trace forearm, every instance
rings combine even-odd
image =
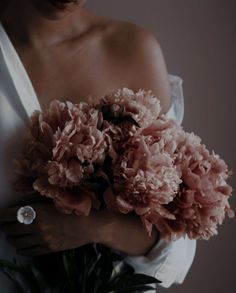
[[[98,226],[98,232],[96,241],[100,243],[104,244],[114,249],[121,251],[130,255],[146,255],[149,251],[155,244],[158,241],[159,235],[158,231],[154,228],[151,237],[149,237],[143,226],[143,225],[140,219],[137,215],[129,214],[125,215],[106,211],[104,216],[103,211],[101,211],[99,217]]]

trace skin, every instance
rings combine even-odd
[[[150,89],[160,100],[162,108],[162,113],[166,113],[170,105],[170,87],[164,58],[159,44],[153,35],[145,29],[134,24],[102,17],[92,14],[83,7],[84,2],[65,4],[60,10],[49,4],[47,0],[8,0],[0,14],[1,20],[29,76],[43,110],[44,110],[52,99],[69,100],[73,102],[86,101],[90,95],[95,101],[108,93],[125,86],[136,91],[141,88]],[[16,212],[19,206],[10,207],[0,210],[0,224],[10,243],[16,247],[19,253],[27,255],[38,255],[78,247],[88,243],[98,242],[131,255],[145,255],[159,239],[159,232],[153,228],[152,238],[147,235],[138,216],[132,214],[122,215],[105,210],[99,211],[92,211],[89,216],[66,215],[59,213],[51,203],[47,202],[36,201],[30,204],[37,212],[36,220],[28,226],[16,222]],[[29,198],[25,202],[29,204]]]

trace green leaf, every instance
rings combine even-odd
[[[6,260],[0,260],[0,268],[5,275],[6,275],[14,282],[15,286],[19,289],[20,287],[25,289],[26,286],[28,288],[28,292],[37,293],[41,293],[41,290],[38,284],[37,280],[34,275],[33,275],[31,266],[29,265],[24,266],[15,262],[10,262]]]
[[[4,260],[0,261],[0,269],[14,282],[20,293],[25,293],[27,288],[27,292],[32,293],[86,293],[90,292],[97,293],[119,293],[144,292],[155,289],[147,284],[161,283],[157,279],[141,274],[134,274],[134,269],[123,262],[124,257],[114,252],[109,248],[103,245],[97,244],[83,246],[77,249],[65,251],[60,253],[55,253],[39,258],[34,258],[34,262],[30,265],[21,265]],[[50,266],[48,262],[54,264]]]
[[[24,274],[26,272],[24,267],[21,266],[9,261],[5,260],[0,260],[0,268],[1,270],[6,269],[10,271],[11,271]]]
[[[153,277],[142,274],[125,274],[118,278],[118,281],[116,282],[110,287],[109,288],[110,291],[107,292],[109,292],[113,290],[122,290],[135,286],[140,286],[149,284],[160,283],[160,281]]]
[[[73,271],[73,267],[74,267],[70,259],[69,258],[69,257],[65,252],[62,257],[63,257],[63,262],[65,270],[67,276],[68,284],[70,292],[71,293],[77,293],[77,292],[74,286],[75,284],[74,285]]]
[[[101,246],[101,253],[100,258],[95,267],[95,269],[97,280],[99,277],[104,285],[108,283],[111,277],[113,269],[112,255],[110,249],[104,246]]]
[[[32,274],[34,277],[37,283],[39,288],[40,288],[41,293],[53,293],[56,291],[52,289],[50,284],[48,282],[46,277],[37,269],[33,266],[32,265],[31,270]]]

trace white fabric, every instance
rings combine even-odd
[[[170,287],[174,283],[178,284],[182,284],[190,268],[194,258],[196,249],[196,240],[191,240],[183,237],[178,240],[172,242],[168,244],[161,238],[157,243],[152,249],[146,256],[129,256],[125,258],[125,262],[129,264],[134,268],[136,273],[140,273],[152,276],[163,282],[156,287],[161,286],[166,288]]]
[[[170,108],[166,114],[166,115],[168,118],[176,120],[179,125],[182,123],[184,115],[184,101],[182,83],[183,83],[182,79],[178,76],[173,75],[169,74],[169,79],[171,90],[171,104]]]
[[[16,202],[17,196],[11,189],[11,183],[13,176],[12,158],[14,158],[17,151],[23,140],[23,131],[25,123],[27,123],[29,117],[34,110],[40,110],[40,105],[38,99],[28,75],[19,57],[7,35],[1,23],[0,24],[0,207],[5,207],[12,203]],[[163,281],[162,286],[167,287],[175,282],[179,283],[182,282],[192,262],[195,251],[195,241],[191,241],[187,239],[181,239],[168,245],[161,239],[146,257],[127,257],[126,261],[130,263],[135,267],[137,272],[140,272],[155,276]],[[182,80],[177,76],[169,75],[172,92],[172,102],[171,107],[167,114],[168,118],[176,119],[180,125],[183,119],[184,105],[182,87]],[[0,232],[0,259],[11,259],[17,256],[15,249],[8,244],[3,233]],[[0,274],[1,293],[14,293],[15,291],[11,282],[2,274]]]

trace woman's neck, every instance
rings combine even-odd
[[[27,2],[23,1],[8,1],[10,2],[5,9],[1,16],[1,20],[11,38],[17,44],[34,46],[38,48],[45,47],[78,37],[88,30],[97,17],[80,6],[75,7],[70,11],[48,11],[48,15],[41,13],[39,9],[34,6],[31,1]]]

